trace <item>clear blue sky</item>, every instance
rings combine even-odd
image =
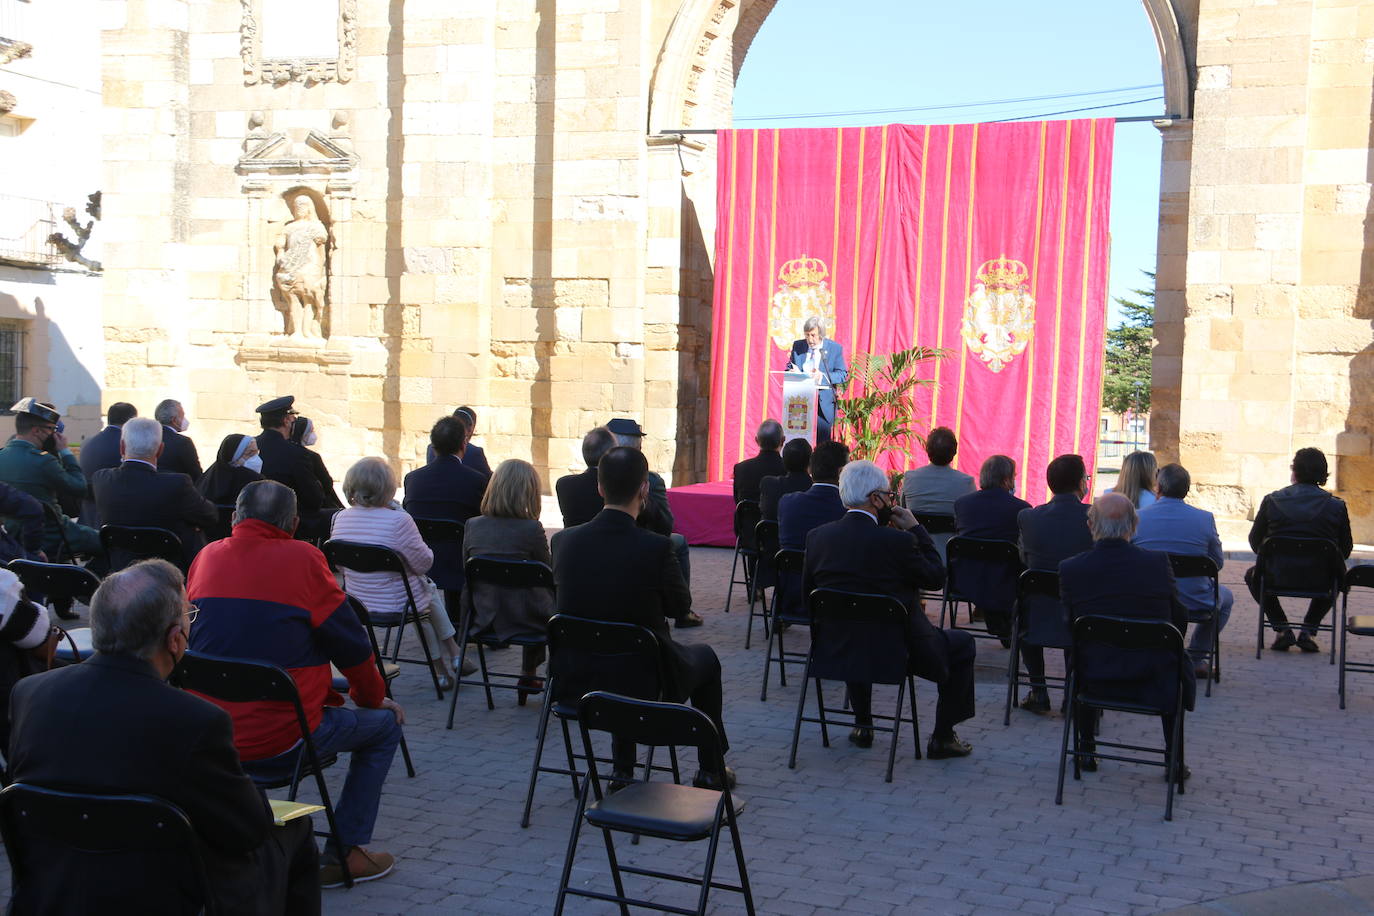
[[[813,127],[910,123],[960,123],[1028,116],[1063,118],[1164,114],[1163,100],[1115,104],[1162,95],[1160,62],[1151,27],[1140,0],[1079,0],[1075,3],[1030,3],[1025,0],[974,0],[960,4],[918,0],[854,0],[841,6],[830,0],[779,0],[754,42],[741,69],[735,94],[735,127]],[[1161,139],[1157,130],[1146,122],[1118,124],[1114,149],[1110,297],[1122,296],[1148,282],[1139,271],[1155,269]],[[1118,89],[1111,93],[940,110],[836,115],[804,118],[778,116],[948,105]],[[1060,114],[1050,113],[1105,104],[1115,107]],[[1109,309],[1109,325],[1119,322],[1114,304]]]

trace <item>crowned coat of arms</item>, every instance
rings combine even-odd
[[[828,269],[822,259],[804,256],[787,261],[779,271],[779,285],[771,300],[769,319],[769,331],[771,339],[778,348],[787,349],[800,334],[800,328],[807,317],[818,316],[824,320],[827,328],[834,329],[833,294],[828,285]]]
[[[962,322],[962,337],[969,351],[980,357],[992,372],[1000,372],[1017,356],[1023,353],[1033,338],[1035,301],[1027,287],[1029,272],[1024,263],[1001,256],[983,263],[976,274],[977,284],[967,300]]]

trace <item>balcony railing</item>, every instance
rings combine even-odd
[[[61,211],[60,205],[54,202],[24,198],[0,194],[0,260],[45,266],[57,263],[61,258],[60,252],[47,239],[58,230],[58,221]]]

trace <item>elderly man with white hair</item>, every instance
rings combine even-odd
[[[840,497],[847,511],[841,518],[813,529],[807,536],[803,583],[804,595],[817,588],[892,596],[909,610],[905,639],[910,672],[939,686],[935,725],[926,751],[930,760],[968,756],[973,748],[957,736],[953,726],[975,715],[974,669],[975,649],[973,637],[965,631],[936,629],[926,617],[918,596],[919,589],[939,589],[944,583],[944,569],[930,537],[908,509],[896,505],[886,474],[871,461],[861,460],[846,465],[839,478]],[[860,747],[872,747],[871,683],[853,682],[847,685],[856,723],[849,740]]]
[[[202,530],[217,523],[217,511],[213,503],[202,497],[185,473],[158,470],[157,463],[164,449],[163,430],[157,419],[134,417],[125,422],[121,430],[120,447],[121,463],[119,467],[100,470],[93,475],[92,486],[99,517],[107,525],[160,527],[171,531],[181,540],[183,551],[182,568],[186,569],[206,542]],[[124,551],[114,550],[110,558],[111,569],[120,569],[137,559]]]

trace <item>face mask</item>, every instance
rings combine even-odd
[[[261,454],[256,454],[245,460],[242,466],[256,473],[261,473],[263,464]]]
[[[316,445],[317,437],[313,429],[303,437],[302,444],[308,447]]]
[[[893,510],[891,506],[885,506],[877,511],[877,522],[880,527],[887,527],[893,515]]]
[[[178,431],[182,433],[186,432],[189,429],[190,425],[189,421],[183,416],[180,421],[178,425]]]

